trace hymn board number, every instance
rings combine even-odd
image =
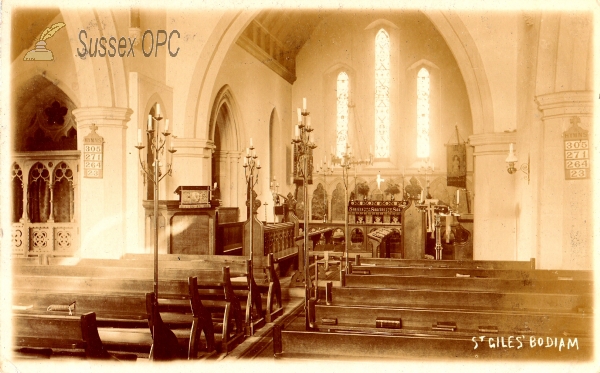
[[[579,127],[580,119],[579,117],[574,117],[570,120],[571,124],[571,127],[563,133],[564,143],[565,167],[565,180],[584,179],[588,179],[590,176],[590,157],[588,131]]]
[[[103,178],[103,149],[104,139],[95,132],[99,128],[94,124],[90,125],[91,131],[88,135],[84,137],[83,151],[84,171],[84,177],[89,178]]]

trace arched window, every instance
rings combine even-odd
[[[18,164],[14,163],[12,169],[12,222],[14,223],[19,222],[23,215],[23,171]]]
[[[389,158],[390,154],[389,142],[390,134],[390,100],[389,96],[390,88],[390,39],[388,34],[383,28],[377,34],[375,40],[375,158]]]
[[[430,141],[429,137],[430,119],[430,75],[428,70],[424,67],[419,70],[417,77],[417,158],[428,158],[430,155]]]
[[[345,147],[348,140],[348,119],[349,111],[348,107],[349,99],[349,75],[345,72],[339,72],[337,79],[337,107],[336,130],[337,135],[336,138],[336,154],[339,158],[345,151]]]
[[[55,222],[72,222],[74,215],[74,207],[73,172],[65,162],[61,162],[56,167],[54,171],[53,196],[53,217]]]

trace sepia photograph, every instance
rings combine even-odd
[[[97,2],[8,0],[2,3],[0,143],[1,218],[0,285],[0,372],[77,371],[258,371],[424,371],[598,371],[595,308],[595,287],[600,205],[594,195],[600,182],[598,134],[594,131],[600,94],[596,55],[600,39],[600,1],[438,1],[307,1],[143,2],[130,0]]]

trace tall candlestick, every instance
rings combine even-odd
[[[165,122],[165,127],[164,132],[168,132],[169,126],[169,119],[166,119]]]
[[[142,143],[142,134],[141,129],[138,129],[138,145],[141,145]]]
[[[153,130],[153,120],[152,115],[149,114],[148,116],[147,127],[148,130],[151,131]]]
[[[303,98],[303,108],[302,106],[303,111],[306,111],[307,105],[307,103],[306,98]]]

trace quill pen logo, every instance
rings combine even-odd
[[[58,31],[66,25],[62,22],[58,22],[49,27],[44,30],[40,36],[39,40],[36,44],[35,49],[29,51],[25,56],[23,60],[26,61],[53,61],[54,59],[53,53],[50,50],[46,49],[46,40],[52,37]]]

